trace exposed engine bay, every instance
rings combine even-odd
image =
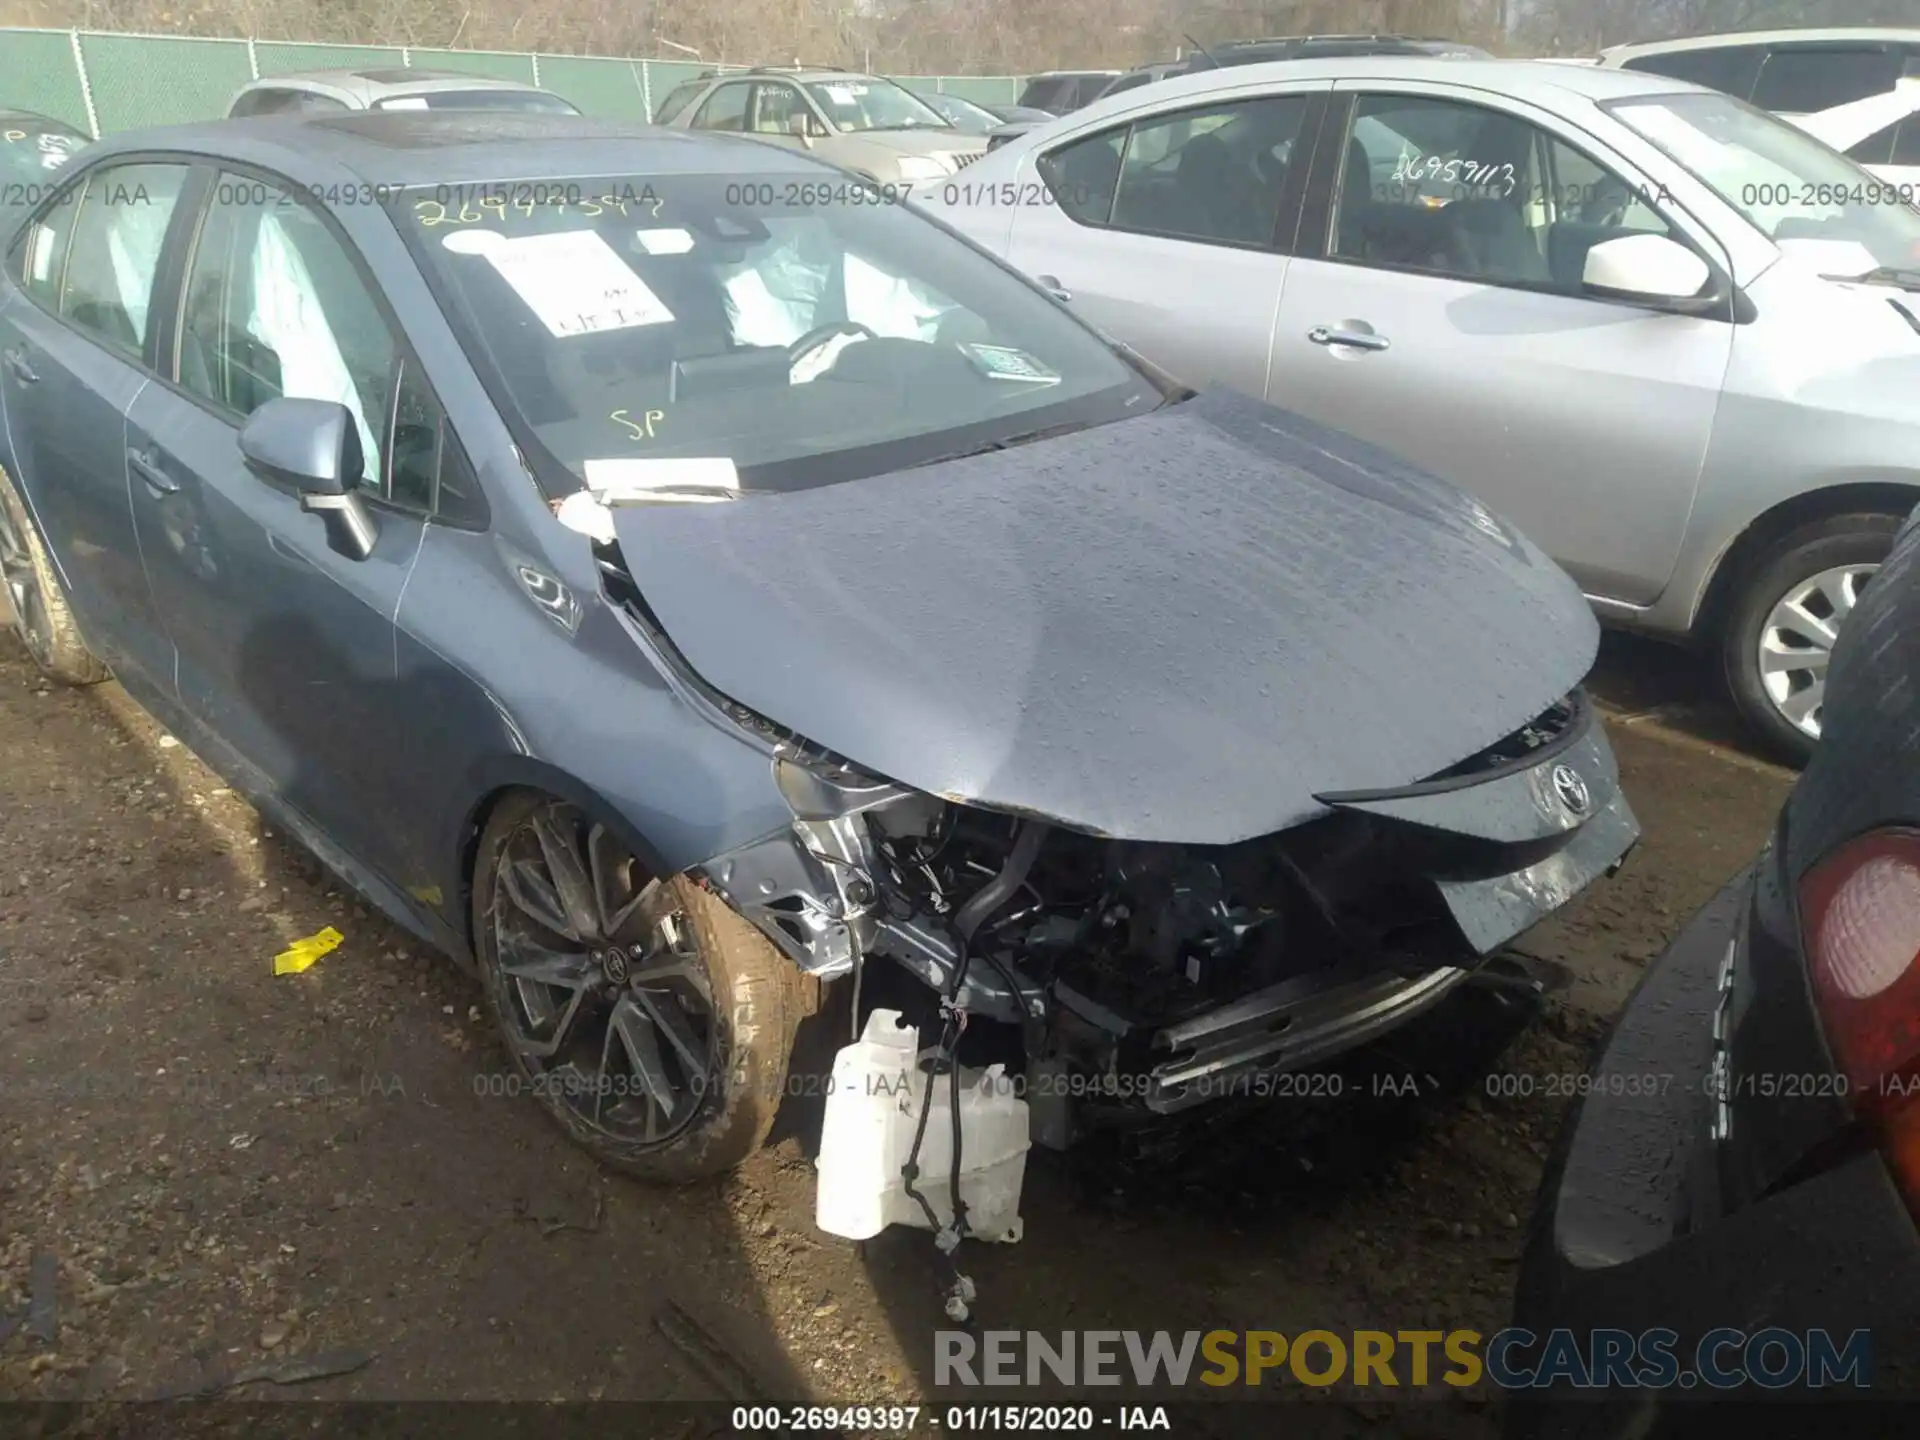
[[[1248,1090],[1257,1074],[1309,1065],[1396,1025],[1438,1000],[1499,945],[1619,864],[1638,833],[1583,697],[1577,692],[1480,755],[1417,787],[1386,794],[1329,797],[1326,815],[1278,834],[1227,846],[1140,843],[1100,837],[894,787],[783,736],[774,765],[797,818],[791,836],[773,837],[704,866],[705,877],[808,971],[829,979],[880,961],[899,966],[969,1015],[1017,1030],[1016,1064],[1065,1077],[1049,1093],[1165,1113]],[[1077,1124],[1064,1110],[1035,1128],[1067,1144]]]

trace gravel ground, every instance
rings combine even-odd
[[[769,1397],[851,1402],[929,1398],[938,1283],[925,1235],[892,1232],[858,1248],[813,1230],[809,1115],[783,1116],[779,1141],[723,1184],[663,1193],[602,1173],[553,1133],[531,1101],[486,1093],[505,1066],[459,974],[342,892],[110,684],[85,693],[45,687],[9,635],[0,641],[0,1224],[0,1315],[25,1310],[36,1255],[57,1265],[57,1339],[44,1345],[22,1331],[0,1345],[0,1398],[136,1398],[250,1379],[321,1355],[365,1361],[348,1373],[286,1386],[241,1383],[234,1393],[353,1399],[712,1399],[744,1383]],[[1765,832],[1791,777],[1716,743],[1725,726],[1677,660],[1611,642],[1602,690],[1634,713],[1668,695],[1666,711],[1609,721],[1645,839],[1625,871],[1521,946],[1558,985],[1537,1017],[1473,994],[1349,1067],[1342,1104],[1278,1106],[1187,1137],[1153,1138],[1030,1165],[1024,1242],[968,1256],[987,1328],[1494,1329],[1506,1321],[1519,1242],[1560,1102],[1491,1097],[1482,1074],[1569,1075],[1667,934],[1745,862]],[[1333,1392],[1316,1411],[1334,1433],[1490,1436],[1490,1396],[1452,1392],[1416,1406]],[[346,941],[303,974],[275,977],[273,954],[330,924]],[[676,1335],[688,1317],[745,1377],[729,1383]],[[1375,1097],[1376,1077],[1412,1074],[1425,1094]]]

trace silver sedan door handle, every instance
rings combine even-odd
[[[1051,275],[1042,275],[1037,277],[1037,283],[1059,302],[1066,303],[1072,299],[1071,292],[1062,285],[1058,278]]]
[[[1307,337],[1311,343],[1323,346],[1344,346],[1375,352],[1386,351],[1391,343],[1386,337],[1375,334],[1320,326],[1309,331]]]

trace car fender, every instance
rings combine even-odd
[[[1741,488],[1742,493],[1717,492],[1704,485],[1672,578],[1662,596],[1638,618],[1642,628],[1705,639],[1723,611],[1723,604],[1751,563],[1774,540],[1796,528],[1826,516],[1857,511],[1910,514],[1920,502],[1920,466],[1854,466],[1820,473],[1807,484],[1792,483],[1784,474],[1771,483]]]

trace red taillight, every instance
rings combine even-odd
[[[1801,916],[1814,998],[1834,1061],[1847,1079],[1854,1110],[1878,1123],[1887,1157],[1911,1205],[1920,1210],[1920,962],[1920,830],[1878,830],[1848,843],[1807,874],[1800,887]]]
[[[1830,1047],[1853,1092],[1879,1092],[1886,1080],[1903,1076],[1920,1056],[1920,913],[1920,830],[1883,830],[1853,840],[1808,873],[1801,885],[1801,912],[1813,987]]]

